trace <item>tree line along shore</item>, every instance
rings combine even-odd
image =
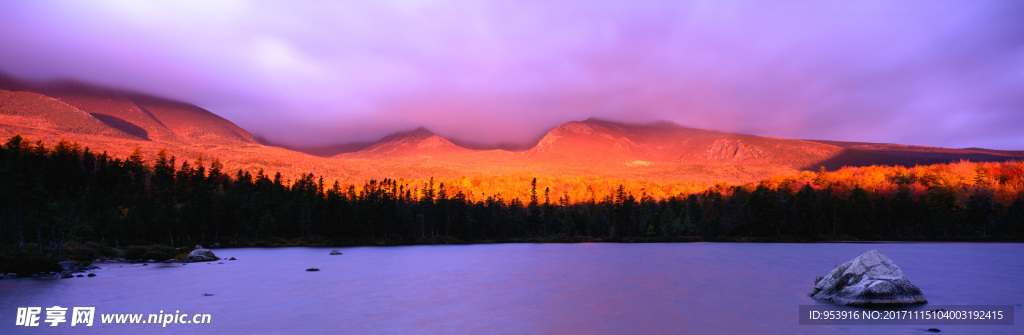
[[[322,177],[306,174],[292,181],[260,171],[226,171],[215,157],[208,165],[202,157],[179,162],[162,150],[147,162],[139,150],[124,158],[93,152],[65,139],[51,146],[16,135],[0,146],[0,273],[27,273],[52,271],[62,259],[85,265],[98,258],[171,259],[187,253],[193,245],[218,243],[225,247],[306,245],[311,246],[431,244],[522,242],[836,241],[841,240],[946,241],[1020,241],[1024,235],[1024,162],[959,162],[912,167],[894,166],[847,167],[836,171],[805,171],[797,174],[776,176],[754,183],[731,185],[717,184],[700,191],[670,195],[622,184],[601,196],[571,199],[567,193],[555,194],[532,178],[527,190],[507,190],[506,194],[523,194],[527,196],[503,198],[501,190],[485,197],[435,180],[415,181],[388,178],[360,183],[325,185]]]

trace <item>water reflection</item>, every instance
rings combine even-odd
[[[879,249],[893,259],[933,304],[1019,304],[1024,302],[1024,288],[1017,284],[1024,280],[1024,244],[735,244],[691,243],[687,244],[502,244],[488,245],[332,248],[216,249],[218,256],[239,259],[222,263],[165,264],[109,266],[96,272],[98,277],[57,280],[0,280],[0,316],[13,321],[17,306],[95,306],[98,313],[156,313],[160,310],[212,314],[212,324],[204,325],[102,325],[87,328],[55,327],[67,332],[104,334],[149,332],[232,333],[577,333],[600,334],[651,333],[768,333],[791,334],[864,333],[909,333],[921,326],[798,326],[798,305],[816,303],[808,298],[815,277],[870,249]],[[0,325],[0,333],[42,333],[53,329],[14,327],[11,321]],[[1019,326],[986,326],[984,333],[1020,333]],[[943,333],[978,333],[978,327],[944,327]],[[345,255],[329,256],[330,249],[338,249]],[[320,272],[304,271],[315,266]]]

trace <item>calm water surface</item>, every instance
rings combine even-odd
[[[1024,244],[922,243],[898,244],[730,244],[722,243],[622,244],[585,244],[508,244],[449,246],[369,247],[339,248],[345,255],[329,256],[331,248],[215,249],[218,257],[237,257],[238,261],[182,264],[103,264],[96,277],[55,280],[21,279],[0,281],[0,334],[73,333],[324,334],[491,333],[660,334],[683,333],[708,334],[925,334],[925,326],[798,326],[798,305],[816,303],[806,295],[812,290],[814,277],[824,275],[837,265],[872,249],[879,249],[893,259],[933,305],[984,304],[1015,305],[1016,326],[941,326],[942,334],[1021,334],[1024,297]],[[36,328],[14,327],[17,307],[54,307],[96,306],[97,316],[93,327],[42,324]],[[99,324],[99,313],[159,313],[211,313],[212,324],[126,325]],[[315,266],[321,272],[305,272]]]

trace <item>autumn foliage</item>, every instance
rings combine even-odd
[[[32,253],[58,259],[64,251],[80,255],[67,243],[90,243],[102,247],[160,244],[174,247],[199,244],[248,245],[286,244],[301,241],[328,244],[462,243],[486,241],[725,241],[895,240],[1017,240],[1024,236],[1024,162],[978,163],[966,161],[915,167],[887,166],[849,167],[833,171],[806,172],[776,176],[755,183],[735,184],[608,178],[599,176],[533,178],[523,175],[412,179],[370,179],[358,184],[327,181],[311,172],[291,179],[270,171],[227,170],[218,157],[177,158],[161,150],[148,160],[140,148],[123,158],[97,153],[65,139],[52,145],[13,136],[0,150],[0,256]]]

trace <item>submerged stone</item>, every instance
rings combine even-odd
[[[904,276],[900,268],[882,253],[877,250],[871,250],[841,265],[833,270],[827,275],[816,280],[815,289],[811,296],[817,300],[828,301],[849,305],[904,304],[914,304],[927,303],[920,289],[911,283]]]

